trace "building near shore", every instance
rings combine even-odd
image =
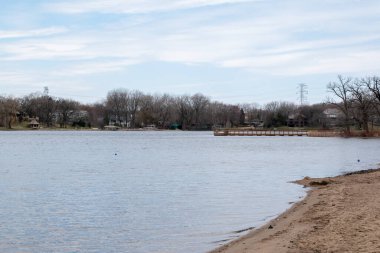
[[[39,128],[39,122],[35,119],[37,118],[32,118],[28,125],[30,127],[28,128],[37,129]]]
[[[339,109],[335,108],[328,108],[323,111],[323,115],[326,127],[334,127],[338,126],[342,123],[342,119],[344,116],[342,112]]]

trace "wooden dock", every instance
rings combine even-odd
[[[214,130],[214,136],[308,136],[308,131],[304,130],[260,130],[240,129],[220,129],[218,130]]]

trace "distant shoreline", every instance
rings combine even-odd
[[[13,129],[0,128],[0,131],[46,131],[103,131],[107,132],[118,131],[176,131],[178,130],[162,129],[123,129],[113,130],[109,130],[98,128],[76,128],[78,129],[72,128],[41,128],[37,129],[25,128],[11,128]]]
[[[111,132],[115,131],[128,132],[142,132],[149,131],[147,132],[166,131],[174,131],[197,132],[214,132],[214,136],[245,136],[250,137],[257,136],[266,136],[263,134],[251,135],[249,133],[251,131],[257,131],[255,130],[250,130],[247,128],[237,128],[225,130],[209,130],[202,129],[198,130],[192,129],[188,129],[184,130],[180,129],[166,129],[154,128],[156,129],[148,128],[117,128],[113,129],[97,128],[73,128],[45,127],[47,128],[42,127],[37,129],[35,128],[26,128],[16,127],[11,129],[5,128],[0,128],[0,131],[8,132],[17,131],[100,131]],[[274,132],[286,132],[290,131],[299,132],[304,132],[301,136],[318,137],[331,137],[354,138],[380,138],[380,131],[371,131],[367,133],[363,131],[358,130],[352,131],[347,135],[345,132],[333,130],[276,130],[266,129],[268,130],[256,130],[263,132],[273,132],[273,134],[268,134],[267,136],[284,136],[284,134],[274,134]],[[218,134],[218,132],[222,132],[231,131],[231,130],[237,132],[233,134]],[[248,134],[245,134],[246,131]]]
[[[366,252],[380,252],[380,219],[378,211],[380,207],[380,169],[354,172],[334,177],[318,178],[306,178],[294,182],[311,188],[304,199],[296,203],[288,210],[258,229],[253,230],[245,236],[238,239],[209,252],[209,253],[276,252]]]

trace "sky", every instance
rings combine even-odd
[[[331,81],[335,81],[338,74],[357,77],[380,74],[380,0],[155,0],[0,0],[0,95],[22,96],[41,90],[47,85],[52,96],[70,98],[86,103],[98,102],[105,98],[108,91],[119,88],[142,91],[148,93],[168,93],[173,95],[203,93],[212,99],[229,103],[253,103],[264,104],[274,100],[298,103],[297,87],[301,82],[308,85],[308,103],[325,102],[328,95],[326,85]]]

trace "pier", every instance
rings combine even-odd
[[[219,130],[214,130],[214,136],[308,136],[308,131],[304,130],[261,130],[241,129],[217,129]]]

